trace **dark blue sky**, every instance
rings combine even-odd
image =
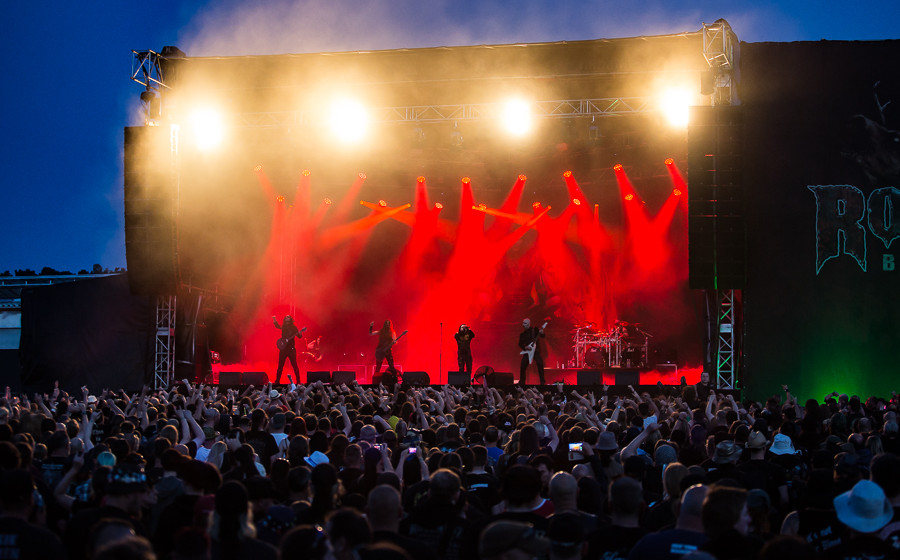
[[[177,45],[190,56],[260,54],[611,38],[690,31],[724,16],[742,41],[873,40],[900,38],[900,3],[894,1],[834,2],[808,1],[658,2],[540,1],[518,3],[496,0],[466,1],[358,0],[249,2],[160,0],[145,3],[110,1],[80,3],[4,2],[0,8],[0,43],[3,47],[0,132],[2,174],[0,236],[0,270],[49,267],[76,272],[97,263],[109,268],[125,266],[122,190],[122,127],[141,123],[137,110],[141,87],[130,80],[131,50],[160,49],[165,45]]]

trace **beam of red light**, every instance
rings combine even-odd
[[[262,165],[261,164],[254,167],[253,170],[257,177],[259,183],[267,200],[275,201],[277,195],[275,190],[267,176]]]
[[[367,177],[364,173],[358,173],[346,194],[338,204],[331,218],[331,223],[338,224],[346,220],[359,197],[359,193]]]

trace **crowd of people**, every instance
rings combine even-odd
[[[168,388],[133,392],[82,389],[78,395],[59,390],[30,396],[6,394],[0,401],[0,558],[94,560],[310,559],[314,560],[613,559],[713,558],[718,559],[897,558],[900,554],[900,443],[897,397],[864,399],[835,393],[800,404],[788,390],[763,402],[741,401],[704,385],[659,386],[647,393],[624,387],[463,387],[374,386],[314,384],[235,389],[193,384],[185,380]]]

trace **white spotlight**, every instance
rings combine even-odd
[[[670,89],[663,92],[660,98],[660,108],[671,126],[678,127],[685,127],[688,123],[688,119],[689,107],[692,101],[692,97],[689,91],[685,89]]]
[[[336,101],[332,104],[331,111],[331,127],[334,134],[337,138],[344,142],[353,143],[362,139],[367,133],[370,119],[369,115],[365,109],[360,103],[353,100],[344,99]]]
[[[522,136],[529,132],[532,126],[532,120],[531,107],[526,101],[519,99],[508,100],[505,106],[502,115],[503,125],[509,133],[516,136]]]
[[[189,119],[190,126],[196,146],[202,150],[208,150],[216,148],[222,143],[225,133],[225,129],[223,117],[217,110],[210,108],[202,108],[192,112]]]

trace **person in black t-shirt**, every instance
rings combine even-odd
[[[458,332],[453,334],[458,346],[458,366],[460,372],[465,371],[471,378],[473,360],[471,350],[471,339],[475,336],[473,331],[466,325],[462,324],[459,328]]]
[[[281,330],[281,336],[278,341],[279,355],[279,359],[275,383],[279,385],[285,361],[289,360],[294,371],[296,379],[291,381],[299,383],[299,369],[297,363],[296,347],[294,338],[302,338],[302,331],[298,329],[290,315],[285,315],[282,326],[279,324],[275,316],[272,317],[274,326]]]

